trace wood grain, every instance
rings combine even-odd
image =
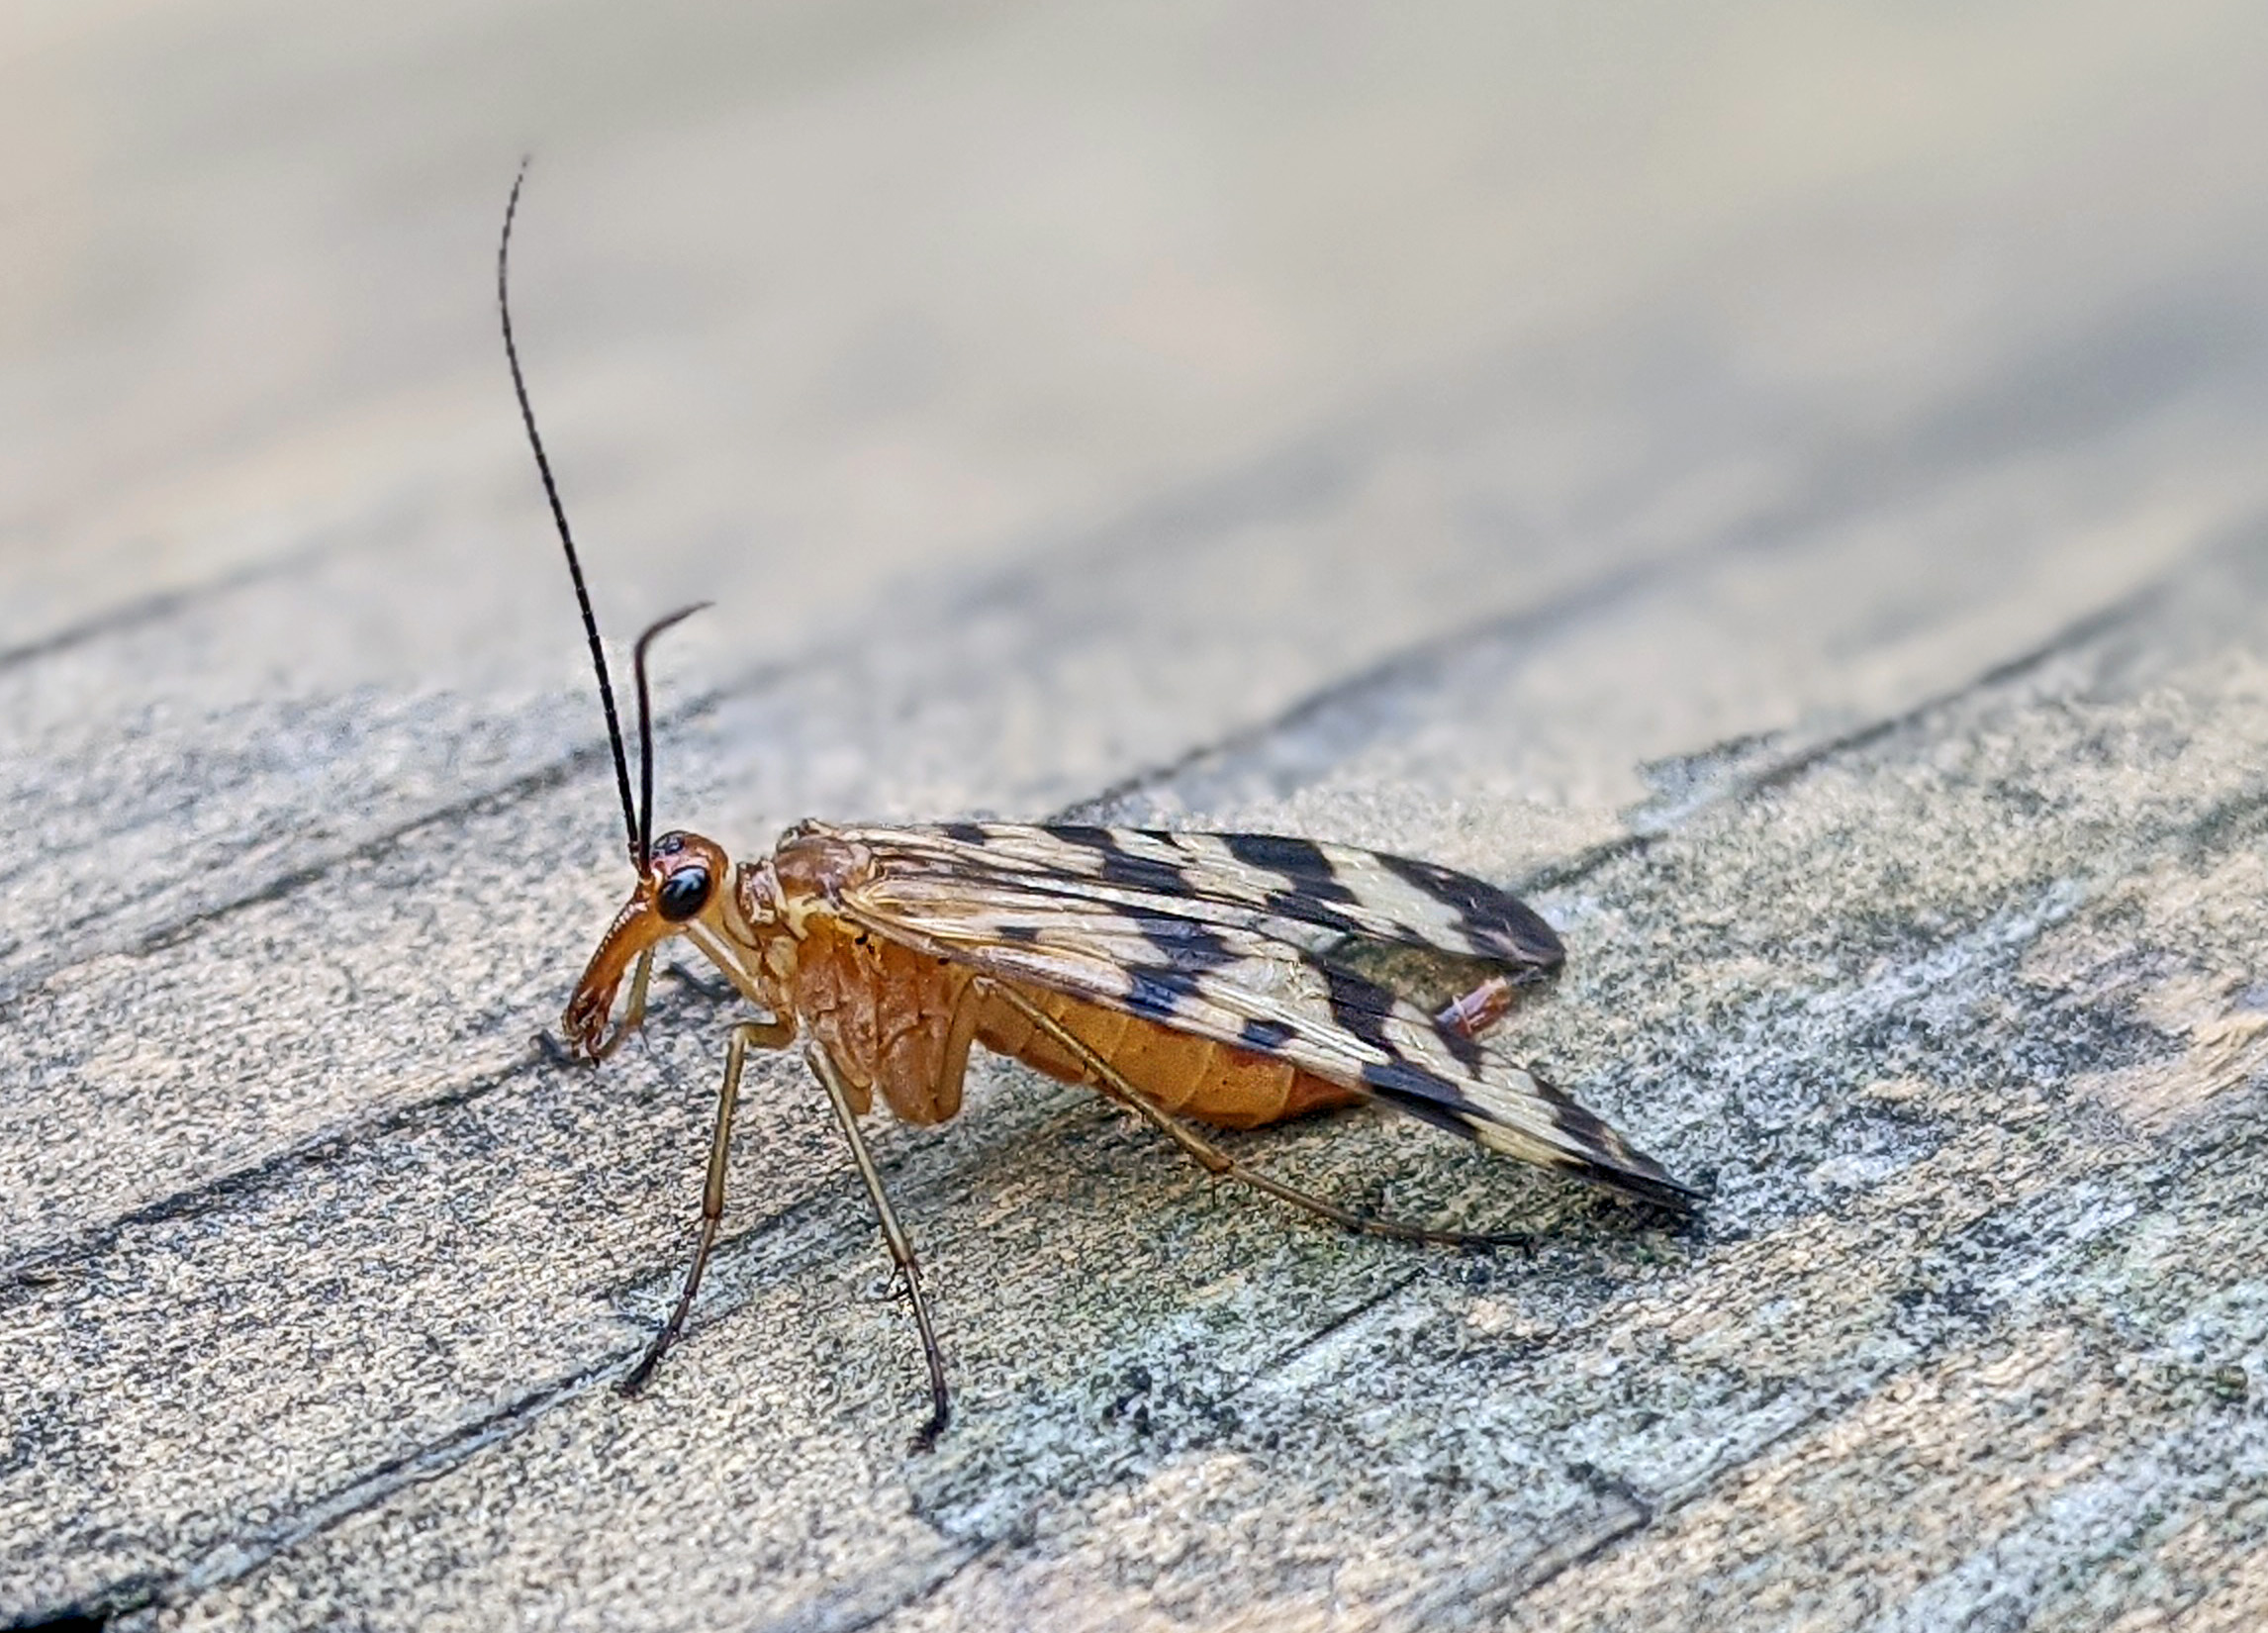
[[[2250,7],[1311,7],[399,5],[334,14],[244,0],[16,8],[0,41],[0,1620],[171,1627],[2249,1628],[2268,1616],[2268,38]],[[1083,817],[1279,829],[1426,855],[1525,891],[1568,941],[1569,968],[1508,1035],[1710,1200],[1679,1232],[1428,1131],[1358,1111],[1229,1140],[1295,1183],[1401,1214],[1537,1233],[1534,1256],[1462,1257],[1338,1236],[1202,1177],[1089,1095],[985,1060],[954,1123],[875,1135],[929,1271],[960,1413],[935,1454],[908,1458],[920,1367],[855,1176],[792,1061],[751,1069],[723,1243],[687,1339],[636,1402],[609,1390],[668,1301],[688,1244],[726,1011],[668,987],[640,1046],[590,1072],[535,1051],[624,884],[597,713],[493,333],[490,257],[513,165],[538,151],[515,257],[528,369],[611,629],[709,597],[662,661],[661,815],[752,851],[794,818]]]

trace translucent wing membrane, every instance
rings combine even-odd
[[[1182,916],[1264,929],[1272,938],[1322,950],[1340,937],[1357,936],[1481,962],[1515,975],[1541,977],[1561,965],[1564,950],[1553,929],[1521,901],[1479,880],[1426,862],[1289,836],[1158,831],[1086,826],[960,823],[932,827],[844,830],[844,835],[888,857],[892,875],[1019,880],[1035,891],[1069,892],[1087,900],[1138,905],[1168,903]]]
[[[1357,968],[1353,955],[1379,944],[1432,951],[1523,980],[1542,978],[1563,958],[1558,938],[1526,905],[1482,882],[1430,864],[1296,838],[990,824],[833,830],[870,853],[874,867],[843,890],[838,911],[878,933],[1011,981],[1085,1000],[1173,1029],[1276,1058],[1522,1159],[1559,1169],[1655,1204],[1688,1209],[1693,1195],[1587,1109],[1539,1077]]]

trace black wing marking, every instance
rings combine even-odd
[[[1450,1028],[1388,988],[1328,955],[1344,937],[1427,947],[1528,973],[1561,956],[1556,936],[1521,903],[1465,876],[1358,850],[1259,837],[964,824],[952,829],[847,829],[830,834],[866,848],[873,867],[844,889],[836,909],[876,932],[1006,979],[1092,1002],[1196,1036],[1272,1056],[1513,1156],[1570,1173],[1647,1201],[1686,1211],[1694,1196],[1580,1104],[1512,1060]],[[1288,882],[1306,854],[1329,865],[1314,876],[1338,892],[1297,892]],[[1376,902],[1367,892],[1380,878],[1401,883]],[[1237,848],[1276,862],[1244,861]]]
[[[1432,863],[1290,836],[968,822],[931,828],[842,829],[839,836],[869,846],[899,877],[933,869],[954,877],[1020,878],[1036,890],[1058,889],[1081,898],[1137,905],[1169,900],[1182,916],[1237,924],[1321,953],[1343,938],[1368,939],[1480,963],[1524,982],[1543,978],[1563,963],[1563,946],[1549,924],[1518,899],[1485,882]]]

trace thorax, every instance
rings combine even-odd
[[[807,821],[786,831],[772,855],[737,866],[726,911],[713,921],[690,926],[690,937],[747,999],[778,1016],[808,1016],[801,998],[815,953],[827,960],[842,928],[837,909],[841,891],[873,866],[866,850],[820,824]]]

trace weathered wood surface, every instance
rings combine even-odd
[[[218,4],[18,8],[0,63],[8,167],[0,456],[0,1617],[185,1626],[2252,1628],[2268,1617],[2268,38],[2248,6],[1654,10],[1245,7],[363,8]],[[1098,1103],[995,1064],[949,1128],[877,1137],[931,1271],[961,1414],[934,1456],[907,1457],[919,1371],[859,1193],[814,1091],[774,1061],[744,1103],[726,1243],[690,1339],[637,1402],[608,1390],[668,1298],[685,1252],[725,1016],[672,990],[638,1048],[594,1074],[532,1051],[624,884],[594,708],[489,324],[487,258],[512,162],[537,144],[519,285],[532,376],[612,625],[711,596],[666,660],[662,815],[750,848],[796,816],[1102,816],[1298,830],[1431,856],[1525,888],[1567,936],[1568,975],[1511,1023],[1518,1043],[1712,1198],[1681,1234],[1418,1128],[1360,1113],[1236,1142],[1310,1184],[1400,1211],[1534,1227],[1537,1252],[1481,1260],[1344,1239],[1204,1181]]]

